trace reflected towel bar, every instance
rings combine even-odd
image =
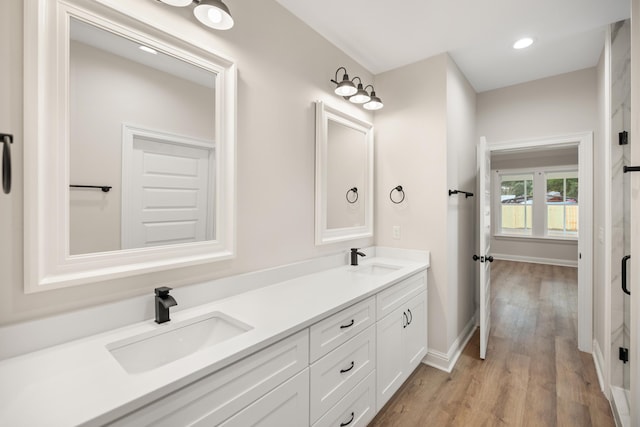
[[[112,187],[113,186],[103,186],[85,185],[70,185],[71,188],[82,188],[101,189],[102,191],[103,192],[109,192]]]
[[[474,194],[473,193],[460,190],[448,190],[449,194],[449,196],[456,194],[463,194],[465,195],[465,199],[469,197],[473,197]]]

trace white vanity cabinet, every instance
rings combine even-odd
[[[232,426],[261,425],[265,426],[308,425],[309,399],[308,353],[309,347],[308,328],[193,383],[109,424],[113,426],[148,426],[159,427],[227,425]]]
[[[315,427],[336,421],[338,425],[366,425],[373,417],[375,410],[375,394],[371,381],[375,381],[374,373],[376,360],[375,329],[375,296],[347,308],[311,326],[311,360],[317,359],[310,365],[310,423]]]
[[[378,319],[376,326],[377,356],[377,365],[376,369],[377,379],[376,408],[378,412],[418,365],[427,352],[427,306],[426,273],[419,273],[385,290],[377,295]]]

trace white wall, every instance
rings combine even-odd
[[[113,0],[150,19],[156,25],[176,31],[185,39],[208,45],[235,59],[238,68],[237,197],[237,257],[232,260],[41,293],[25,295],[23,291],[23,211],[22,148],[25,143],[22,137],[23,116],[22,80],[23,0],[3,0],[0,4],[0,50],[5,60],[0,72],[0,106],[2,131],[14,133],[14,191],[10,196],[0,195],[0,295],[0,325],[140,295],[151,295],[157,285],[179,286],[289,263],[339,251],[347,251],[350,246],[367,246],[373,244],[373,238],[316,247],[314,243],[314,154],[315,118],[313,101],[321,100],[371,122],[371,114],[333,94],[334,85],[330,81],[339,66],[346,66],[352,76],[360,75],[365,82],[372,82],[372,75],[272,0],[233,1],[230,5],[237,26],[228,31],[215,31],[199,25],[189,11],[167,6],[158,2]]]
[[[481,93],[477,96],[477,137],[486,136],[489,144],[507,141],[533,139],[594,130],[597,124],[596,79],[596,68],[592,68]],[[541,261],[558,259],[560,263],[571,265],[577,261],[577,243],[570,242],[525,241],[521,239],[492,239],[492,252],[501,255],[509,254],[515,258],[534,259]]]
[[[378,245],[431,251],[431,267],[429,271],[429,349],[446,354],[464,326],[472,319],[474,310],[474,267],[471,257],[475,244],[474,227],[474,199],[448,197],[448,188],[459,187],[463,190],[475,187],[475,93],[447,54],[443,54],[376,76],[376,91],[384,96],[385,108],[375,113],[376,137],[376,240]],[[389,192],[398,185],[402,185],[407,197],[403,203],[395,204],[390,201]],[[401,239],[393,239],[392,230],[393,226],[401,226]]]

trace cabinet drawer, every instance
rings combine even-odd
[[[426,272],[422,272],[406,279],[381,292],[376,296],[377,306],[377,319],[379,320],[390,313],[414,296],[426,290]]]
[[[313,362],[352,338],[375,322],[375,297],[371,298],[356,304],[333,315],[311,326],[310,331],[310,356],[311,362]]]
[[[372,326],[311,365],[310,378],[311,389],[310,404],[310,419],[312,423],[319,419],[322,415],[339,401],[358,383],[374,370],[376,350],[375,341],[375,328]]]
[[[308,333],[306,329],[298,333],[187,386],[144,407],[114,422],[114,426],[139,426],[170,427],[196,425],[201,420],[206,420],[208,425],[217,425],[230,417],[308,366]]]
[[[308,422],[309,390],[309,370],[305,370],[270,392],[220,425],[220,427],[244,427],[251,426],[272,427],[295,426],[306,426]],[[195,424],[203,427],[212,425],[208,420],[204,419]]]
[[[375,372],[372,372],[321,418],[313,427],[328,427],[347,426],[352,427],[365,426],[372,420],[376,413],[375,396]]]

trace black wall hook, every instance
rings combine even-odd
[[[452,189],[448,190],[449,196],[456,194],[463,194],[465,195],[465,199],[469,197],[473,197],[474,195],[473,193],[460,190],[450,190]]]
[[[5,194],[9,194],[11,190],[12,178],[11,155],[10,150],[10,146],[13,142],[13,134],[8,134],[0,133],[0,140],[3,144],[2,169],[2,182],[3,190]]]

